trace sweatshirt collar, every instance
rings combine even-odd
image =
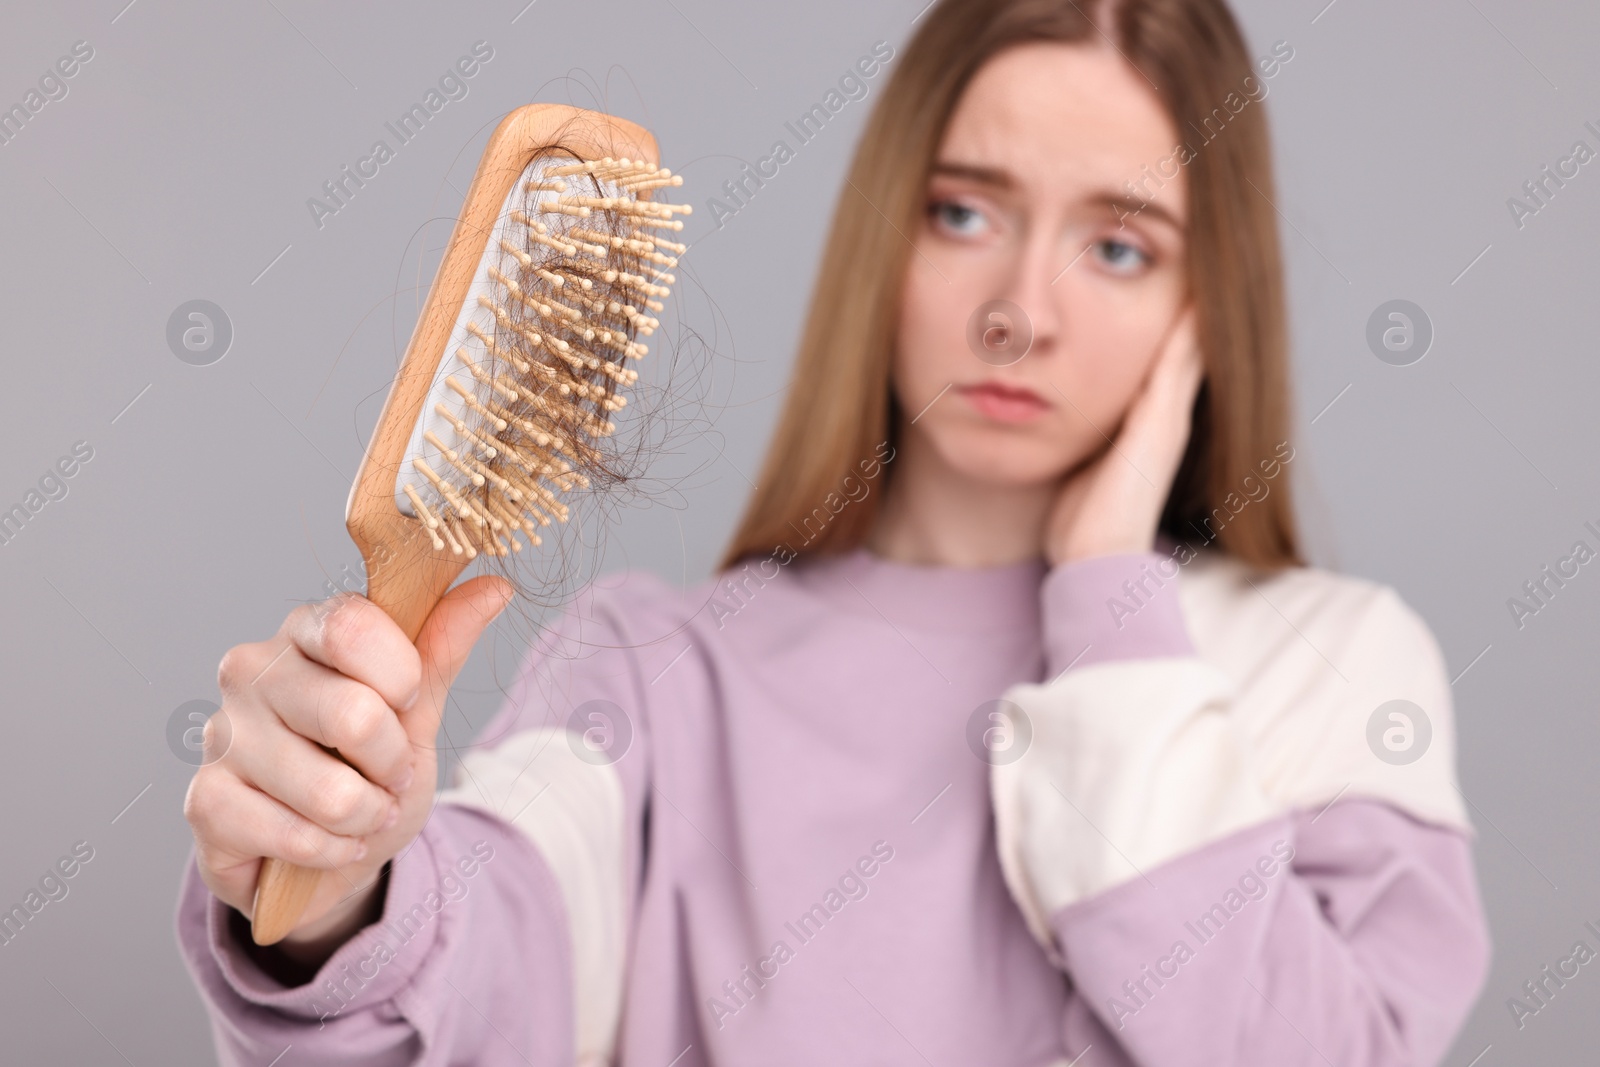
[[[800,583],[855,613],[885,618],[896,625],[926,631],[952,632],[1038,630],[1040,614],[1040,587],[1049,567],[1042,558],[1006,565],[973,568],[902,563],[881,558],[862,546],[847,553],[798,561]]]

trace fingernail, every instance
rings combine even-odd
[[[393,791],[396,793],[404,793],[410,786],[415,779],[414,768],[407,768],[395,783]]]
[[[414,690],[409,697],[405,699],[400,708],[401,711],[408,711],[417,701],[420,696],[420,686]]]
[[[392,806],[389,814],[380,828],[380,832],[385,831],[392,827],[398,820],[400,813],[400,808],[398,804]]]

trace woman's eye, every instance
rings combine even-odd
[[[972,236],[981,232],[987,227],[987,221],[981,212],[966,205],[953,201],[937,201],[930,205],[930,213],[938,225],[949,232],[963,236]]]
[[[1123,273],[1131,273],[1148,264],[1151,257],[1140,249],[1132,245],[1112,239],[1105,239],[1095,243],[1094,247],[1099,258],[1116,271]]]

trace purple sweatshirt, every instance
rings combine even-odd
[[[1257,575],[1226,557],[1162,542],[1153,553],[973,570],[885,562],[863,551],[826,559],[761,558],[686,592],[635,572],[592,585],[538,641],[502,710],[477,739],[416,843],[393,861],[382,918],[339,949],[308,984],[286,989],[250,961],[244,919],[209,895],[191,861],[177,914],[181,948],[209,1009],[221,1059],[228,1064],[621,1064],[632,1067],[750,1064],[973,1064],[1180,1067],[1433,1065],[1441,1060],[1485,980],[1489,945],[1454,773],[1453,721],[1443,661],[1426,627],[1388,588],[1311,569]]]

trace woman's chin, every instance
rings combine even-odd
[[[998,435],[978,433],[965,435],[940,450],[952,472],[966,480],[999,490],[1027,490],[1054,485],[1081,460],[1081,456],[1065,454],[1060,448],[1018,441],[1014,436],[1000,440]]]

